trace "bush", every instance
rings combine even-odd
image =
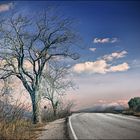
[[[134,115],[134,111],[130,110],[126,110],[122,112],[123,114],[130,115]]]
[[[24,107],[25,109],[25,105],[17,102],[17,100],[14,105],[10,105],[8,101],[9,100],[3,100],[3,102],[1,97],[0,104],[0,139],[32,139],[33,136],[33,132],[30,130],[35,126],[33,126],[30,118],[26,118],[24,113],[26,113]],[[30,108],[26,107],[26,111],[27,110]]]
[[[66,104],[65,105],[62,101],[61,104],[59,104],[56,114],[56,116],[54,116],[53,110],[51,106],[45,107],[46,108],[42,110],[42,121],[45,122],[54,121],[55,119],[64,118],[70,115],[71,115],[71,109],[73,106],[73,102],[69,102]]]
[[[139,104],[136,108],[136,112],[140,112],[140,106]]]
[[[140,106],[140,97],[133,97],[135,98],[131,98],[128,103],[130,109],[135,110],[133,111],[139,110],[139,107],[137,106]],[[138,109],[137,110],[137,108],[138,108]]]

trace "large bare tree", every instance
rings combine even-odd
[[[78,58],[77,54],[72,52],[71,46],[76,42],[77,38],[75,34],[72,30],[71,22],[69,19],[56,16],[53,14],[49,14],[45,12],[33,18],[29,16],[24,14],[16,13],[11,16],[8,16],[4,19],[0,21],[0,79],[5,79],[11,76],[14,76],[20,79],[23,85],[26,89],[30,95],[32,103],[33,117],[33,123],[39,123],[39,108],[38,104],[39,100],[39,91],[42,74],[46,63],[54,57],[58,56],[71,57],[73,60]]]

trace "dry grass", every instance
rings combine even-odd
[[[135,112],[134,115],[138,117],[140,117],[140,112]]]
[[[45,114],[44,112],[43,124],[32,124],[31,118],[27,117],[26,113],[30,111],[29,110],[30,107],[22,103],[21,105],[20,101],[15,101],[14,105],[10,105],[8,99],[1,100],[3,99],[1,97],[0,99],[0,139],[37,139],[38,136],[43,129],[43,126],[47,124],[44,122],[49,122],[59,118],[65,117],[69,115],[70,113],[71,104],[67,104],[66,106],[61,106],[58,110],[56,118],[55,116],[54,118],[53,114],[52,110],[51,110],[47,108],[47,112]]]
[[[123,111],[122,113],[126,115],[131,115],[135,116],[140,117],[140,112],[136,112],[130,109]]]
[[[26,117],[25,118],[25,113],[29,111],[29,105],[28,107],[23,104],[22,104],[17,101],[16,101],[14,105],[10,105],[8,102],[8,100],[1,100],[0,103],[0,139],[36,139],[38,134],[35,130],[41,127],[43,125],[33,125],[30,118]]]
[[[41,129],[43,128],[41,127],[45,125],[42,124],[34,125],[30,122],[32,121],[28,121],[23,119],[24,120],[20,119],[22,120],[18,120],[14,122],[9,123],[3,122],[0,123],[0,138],[5,139],[37,139],[37,137],[39,133],[38,129],[42,130]]]
[[[29,130],[30,122],[28,122],[24,120],[15,120],[17,121],[8,122],[8,123],[5,121],[1,122],[0,125],[0,134],[2,138],[9,139],[14,139],[12,138],[17,139],[27,139],[25,138],[29,139],[30,138],[30,134],[28,130]]]

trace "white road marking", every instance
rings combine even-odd
[[[74,140],[78,140],[77,136],[76,135],[72,126],[71,119],[71,115],[69,118],[69,123],[72,134],[74,138]]]

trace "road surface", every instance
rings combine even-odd
[[[121,115],[108,113],[81,113],[77,114],[73,114],[69,119],[69,122],[71,126],[70,128],[74,130],[71,131],[73,131],[74,139],[140,139],[140,119],[136,117],[130,116]]]

